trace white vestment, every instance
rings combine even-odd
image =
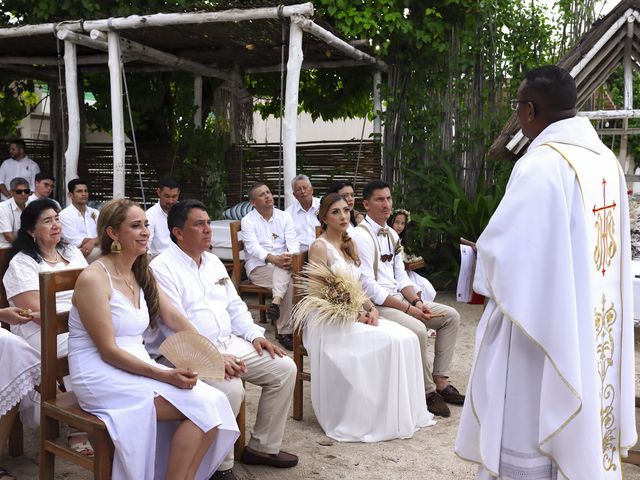
[[[533,141],[527,154],[515,165],[504,198],[478,241],[478,263],[473,290],[490,298],[477,330],[474,364],[472,368],[456,444],[456,454],[479,465],[478,478],[595,480],[622,478],[620,459],[636,441],[633,324],[628,206],[625,180],[614,155],[603,145],[587,119],[573,118],[551,124]]]

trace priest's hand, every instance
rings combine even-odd
[[[222,354],[225,368],[225,379],[229,380],[235,377],[240,377],[244,373],[248,371],[245,363],[232,354],[224,353]]]
[[[259,355],[262,356],[263,350],[267,350],[273,359],[277,354],[280,358],[287,354],[279,347],[274,345],[264,337],[257,337],[252,342],[254,347]]]

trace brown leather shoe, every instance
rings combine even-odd
[[[266,312],[266,316],[271,322],[275,322],[279,319],[280,315],[280,306],[277,304],[271,303],[268,308]]]
[[[279,468],[288,468],[296,466],[298,463],[298,456],[282,451],[277,454],[267,454],[250,450],[245,448],[241,456],[240,461],[245,464],[254,465],[264,465]]]
[[[276,337],[279,343],[286,349],[290,351],[293,351],[293,334],[284,334],[280,335],[277,335]]]
[[[441,395],[436,391],[427,394],[426,399],[428,410],[436,416],[446,417],[450,417],[451,413],[449,409]]]
[[[463,405],[465,400],[465,396],[461,394],[454,386],[450,385],[441,390],[437,390],[437,392],[443,399],[447,403],[458,405]]]
[[[210,478],[209,480],[237,480],[231,468],[227,470],[219,470],[214,473]]]

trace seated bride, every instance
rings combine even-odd
[[[296,325],[302,327],[303,341],[309,355],[312,374],[311,391],[312,405],[319,423],[328,436],[339,441],[375,442],[399,438],[410,438],[419,428],[435,424],[433,416],[427,409],[424,397],[424,384],[418,339],[411,331],[400,325],[380,318],[373,304],[366,296],[359,282],[359,259],[355,244],[346,233],[349,224],[350,212],[347,202],[337,193],[331,193],[322,199],[318,216],[324,232],[311,246],[309,252],[309,264],[305,267],[301,284],[304,294],[294,313]]]

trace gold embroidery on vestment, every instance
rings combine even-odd
[[[596,243],[594,253],[594,259],[597,269],[604,276],[606,272],[606,267],[610,266],[617,249],[616,243],[614,235],[615,231],[615,219],[613,213],[616,207],[615,201],[609,205],[606,204],[606,180],[602,179],[603,191],[603,205],[600,207],[593,206],[592,212],[596,217],[595,225],[596,231]]]

